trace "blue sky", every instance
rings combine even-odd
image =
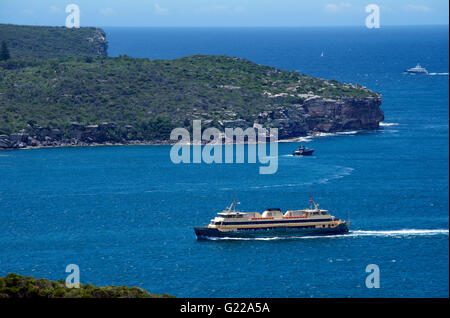
[[[261,26],[363,26],[366,17],[365,6],[372,3],[380,7],[380,16],[381,26],[400,25],[448,24],[449,18],[449,0],[336,0],[216,0],[102,0],[0,0],[0,23],[6,23],[36,25],[64,25],[67,14],[65,10],[66,5],[73,3],[79,5],[81,12],[81,26],[215,26],[220,27]]]

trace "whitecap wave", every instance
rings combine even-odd
[[[419,236],[442,235],[448,235],[450,230],[444,229],[402,229],[400,230],[383,230],[379,231],[371,230],[356,230],[348,233],[357,236]]]
[[[344,178],[344,177],[349,175],[355,170],[350,167],[344,167],[336,166],[337,172],[336,172],[329,176],[320,178],[315,180],[296,183],[272,184],[267,185],[255,186],[250,187],[250,189],[256,189],[254,190],[261,189],[281,188],[296,187],[303,187],[307,185],[319,184],[323,184],[328,182],[332,180]],[[284,155],[287,156],[293,156],[291,155]]]
[[[400,124],[396,123],[393,123],[381,122],[380,121],[379,126],[383,127],[388,126],[396,126]]]
[[[255,186],[249,187],[252,189],[264,189],[286,187],[291,187],[302,186],[307,185],[312,183],[310,182],[302,182],[304,183],[299,183],[281,184],[275,184],[259,186]]]
[[[318,137],[330,137],[342,135],[354,135],[360,132],[361,131],[345,131],[329,133],[323,132],[315,133],[311,136],[309,136],[313,138]]]
[[[326,137],[335,136],[338,134],[336,133],[327,133],[321,132],[319,133],[313,133],[315,134],[311,137]]]
[[[298,142],[307,143],[313,141],[314,138],[323,137],[333,137],[343,135],[354,135],[359,133],[362,131],[358,131],[356,130],[354,131],[345,131],[328,133],[326,132],[316,132],[308,136],[293,138],[288,139],[284,139],[277,141],[280,143],[287,143]]]
[[[284,154],[286,155],[281,155],[278,157],[293,157],[297,159],[305,159],[312,160],[317,158],[314,156],[302,156],[290,154]]]
[[[358,133],[360,131],[344,131],[342,132],[338,132],[335,134],[340,135],[353,135]]]
[[[380,133],[398,133],[399,131],[400,130],[390,129],[388,130],[384,130]]]
[[[313,141],[311,136],[307,136],[305,137],[300,137],[287,139],[283,139],[278,141],[280,143],[286,143],[297,142],[301,142],[305,143]]]

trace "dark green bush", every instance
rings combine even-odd
[[[166,294],[162,295],[150,294],[146,291],[137,287],[115,286],[97,287],[90,284],[80,285],[80,288],[67,288],[62,280],[58,281],[52,281],[44,279],[38,279],[31,277],[24,277],[14,273],[10,273],[5,277],[0,277],[0,298],[154,298],[165,297],[163,298],[173,297]]]

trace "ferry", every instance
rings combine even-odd
[[[314,202],[311,197],[311,205],[309,209],[287,211],[283,214],[281,210],[277,208],[271,208],[267,209],[261,214],[258,212],[240,212],[235,209],[236,204],[234,200],[226,210],[219,212],[215,218],[211,220],[210,224],[206,226],[194,228],[197,239],[226,238],[250,238],[286,236],[304,236],[317,235],[344,234],[349,231],[350,221],[346,221],[336,218],[329,214],[328,210],[319,209],[319,205]]]

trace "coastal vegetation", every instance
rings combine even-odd
[[[171,130],[175,127],[191,128],[193,119],[202,119],[202,127],[239,127],[246,128],[258,123],[264,127],[277,127],[281,138],[300,136],[315,131],[376,128],[381,117],[378,106],[381,102],[380,95],[362,86],[322,79],[258,64],[241,58],[225,56],[197,55],[169,60],[152,60],[124,55],[114,58],[106,56],[106,41],[103,30],[92,28],[68,29],[64,28],[0,25],[0,41],[7,41],[11,59],[0,61],[0,148],[25,147],[31,145],[54,145],[62,143],[125,143],[131,141],[168,141]],[[319,109],[318,105],[329,105],[324,109]],[[346,105],[353,109],[344,110]]]
[[[9,50],[5,41],[3,41],[1,42],[0,53],[0,61],[5,61],[9,59],[10,59],[10,55]]]
[[[39,279],[32,277],[26,277],[11,273],[4,277],[0,277],[0,298],[169,298],[173,297],[166,294],[160,295],[152,294],[138,287],[114,286],[99,287],[88,284],[80,284],[80,288],[70,288],[66,287],[63,281],[53,281],[45,279]]]
[[[75,29],[70,29],[65,27],[31,26],[7,24],[0,24],[0,41],[5,41],[10,51],[11,58],[18,59],[28,59],[32,58],[43,59],[48,59],[72,56],[106,56],[107,48],[107,43],[105,34],[102,29],[91,27],[86,27]]]
[[[252,124],[260,113],[279,107],[289,107],[302,102],[301,94],[319,95],[327,98],[364,97],[375,95],[371,91],[332,81],[328,81],[292,72],[279,70],[272,67],[259,65],[246,60],[224,56],[197,55],[173,60],[157,60],[139,59],[122,56],[117,58],[99,57],[74,57],[46,60],[21,60],[1,62],[0,85],[0,134],[9,134],[27,128],[27,124],[36,124],[45,127],[57,128],[66,131],[71,122],[90,125],[113,121],[123,127],[131,125],[132,138],[143,138],[149,140],[165,137],[172,127],[188,125],[192,119],[201,119],[216,123],[220,120],[242,119]]]

